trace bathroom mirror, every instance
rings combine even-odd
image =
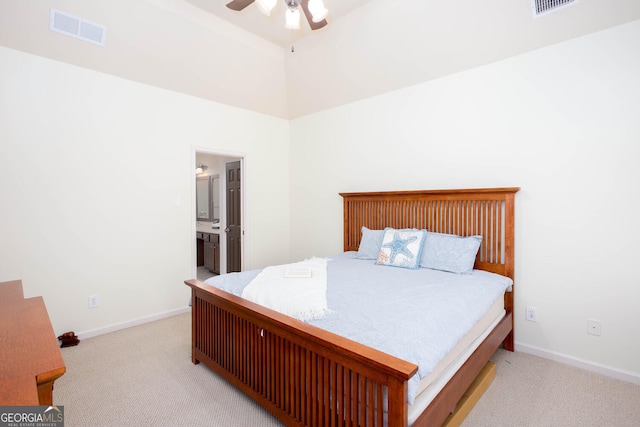
[[[211,208],[211,197],[212,193],[211,184],[211,180],[209,176],[202,177],[197,177],[196,186],[196,221],[210,222],[212,221]]]
[[[219,175],[211,175],[212,201],[212,222],[220,222],[220,180]]]
[[[196,221],[207,222],[220,222],[220,179],[219,175],[207,176],[197,177],[196,188],[197,211],[196,216]]]

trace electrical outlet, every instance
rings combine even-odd
[[[91,308],[95,308],[99,306],[99,300],[98,295],[92,295],[88,297],[88,307]]]
[[[537,311],[536,307],[530,306],[526,306],[526,320],[534,322],[537,322]]]
[[[589,318],[588,321],[588,326],[587,333],[591,335],[600,336],[601,336],[601,321],[599,320]]]

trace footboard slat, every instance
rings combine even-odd
[[[288,425],[321,426],[406,426],[407,403],[388,398],[388,390],[403,390],[406,397],[407,381],[418,368],[414,365],[238,298],[223,291],[209,287],[198,281],[186,281],[193,291],[193,341],[192,356],[194,363],[203,362],[261,404]]]

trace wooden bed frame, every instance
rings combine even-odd
[[[415,365],[266,308],[195,280],[189,280],[184,283],[192,288],[192,360],[194,364],[202,362],[240,389],[289,426],[408,426],[407,380],[418,370]],[[483,241],[474,267],[514,278],[514,198],[518,188],[351,193],[340,193],[344,200],[344,251],[358,250],[362,225],[372,229],[413,227],[438,232],[462,235],[483,235]],[[506,292],[505,298],[506,315],[474,352],[412,425],[417,426],[441,426],[470,385],[499,346],[513,352],[513,292]]]

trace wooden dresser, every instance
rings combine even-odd
[[[66,370],[57,339],[54,332],[42,297],[37,297],[25,299],[23,295],[22,281],[0,282],[0,406],[19,406],[52,405],[53,384]]]

